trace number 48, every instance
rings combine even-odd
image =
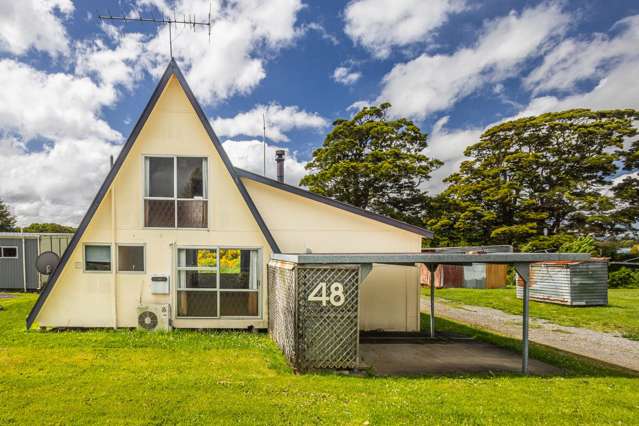
[[[330,291],[330,295],[327,295],[327,283],[321,282],[313,289],[308,298],[308,301],[313,302],[321,302],[323,306],[326,306],[327,302],[334,306],[339,306],[343,305],[345,301],[344,288],[342,284],[338,282],[331,284],[329,289]]]

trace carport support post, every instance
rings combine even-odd
[[[529,340],[529,263],[516,263],[515,266],[516,272],[523,281],[523,295],[522,299],[523,305],[522,340],[522,373],[528,375]]]
[[[437,265],[433,264],[426,264],[427,268],[428,268],[430,276],[430,337],[433,338],[435,337],[435,272]]]

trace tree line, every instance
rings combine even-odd
[[[428,194],[424,185],[442,162],[424,155],[428,137],[413,122],[405,118],[395,119],[389,116],[390,103],[376,106],[365,107],[350,119],[339,119],[306,166],[308,173],[300,182],[314,192],[411,223],[430,228],[436,235],[428,244],[435,246],[510,244],[527,251],[554,250],[581,236],[591,236],[599,240],[637,239],[639,235],[639,178],[630,174],[623,179],[615,178],[639,169],[639,141],[636,137],[639,112],[631,109],[597,111],[577,109],[521,118],[501,123],[486,130],[477,141],[465,149],[465,159],[458,170],[445,179],[446,188],[440,194]]]

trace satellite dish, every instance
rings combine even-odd
[[[42,274],[46,275],[50,275],[56,268],[59,262],[59,256],[55,253],[51,251],[47,251],[42,253],[37,257],[36,262],[36,269]]]

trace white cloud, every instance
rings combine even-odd
[[[447,116],[438,120],[435,124],[429,136],[428,147],[423,153],[431,158],[435,158],[441,160],[444,164],[438,169],[432,173],[431,180],[425,183],[425,188],[432,194],[438,193],[445,189],[446,185],[443,180],[454,172],[458,171],[461,162],[467,158],[464,155],[464,150],[470,145],[478,142],[483,130],[482,128],[458,129],[450,131],[445,128],[449,118]]]
[[[340,66],[335,69],[332,77],[335,82],[346,85],[351,85],[357,82],[362,76],[361,72],[354,71],[349,67]]]
[[[21,226],[34,222],[49,221],[77,225],[108,170],[109,156],[117,153],[122,136],[102,118],[103,109],[114,105],[118,99],[117,84],[130,88],[141,77],[136,55],[141,49],[140,34],[128,34],[121,36],[110,32],[115,47],[110,48],[100,39],[76,43],[73,50],[75,65],[74,73],[45,72],[11,59],[0,60],[0,72],[4,77],[4,88],[0,94],[0,196],[11,205]]]
[[[386,58],[394,46],[404,46],[418,42],[427,42],[430,34],[448,20],[449,15],[462,11],[466,9],[465,3],[460,0],[400,0],[356,0],[350,2],[344,11],[345,21],[345,32],[354,42],[361,45],[373,53],[377,58]]]
[[[462,48],[451,54],[428,55],[424,54],[406,63],[397,64],[383,79],[383,89],[377,101],[390,101],[393,105],[393,112],[398,115],[410,116],[422,119],[430,113],[448,109],[461,99],[487,83],[495,83],[513,74],[524,60],[543,51],[548,41],[565,30],[571,19],[556,3],[544,3],[533,8],[529,8],[520,13],[512,12],[508,15],[486,23],[475,46],[471,48]]]
[[[296,129],[313,129],[320,130],[327,126],[327,120],[315,113],[309,113],[296,106],[282,106],[276,103],[272,103],[268,105],[257,105],[252,110],[240,113],[231,118],[217,118],[212,121],[212,126],[218,135],[232,137],[240,135],[258,137],[263,135],[263,116],[266,120],[266,135],[268,139],[278,142],[289,142],[286,132]]]
[[[332,45],[337,46],[339,43],[339,39],[334,35],[330,33],[320,24],[316,22],[312,22],[301,25],[299,32],[304,34],[309,31],[315,31],[320,35],[322,39],[329,41]]]
[[[47,52],[55,56],[59,54],[67,54],[69,50],[68,37],[62,21],[70,16],[74,9],[72,0],[28,0],[10,1],[6,0],[0,2],[0,50],[6,51],[12,54],[19,55],[25,54],[31,48]]]
[[[42,137],[50,139],[67,138],[80,139],[90,135],[107,140],[116,140],[121,138],[120,134],[112,129],[106,121],[100,117],[100,112],[103,107],[111,104],[117,99],[116,94],[112,87],[96,85],[90,78],[61,73],[46,73],[35,69],[25,64],[9,59],[0,60],[0,73],[3,77],[3,88],[0,92],[0,127],[4,134],[18,133],[24,141],[36,137]]]
[[[102,26],[116,44],[114,48],[109,48],[103,40],[99,39],[78,43],[76,47],[76,65],[75,72],[80,75],[96,76],[103,85],[112,86],[121,84],[130,90],[143,76],[143,67],[144,63],[141,59],[144,49],[144,36],[139,33],[121,33],[114,27],[110,25]]]
[[[598,78],[605,76],[612,66],[639,58],[639,14],[619,21],[613,28],[621,30],[617,37],[611,37],[605,34],[595,34],[589,39],[566,39],[545,56],[542,64],[531,72],[524,80],[525,85],[535,93],[546,92],[552,90],[573,91],[577,83]]]
[[[371,106],[371,102],[364,100],[360,100],[354,102],[347,107],[346,110],[355,113],[359,112],[359,111],[365,107]]]
[[[298,12],[303,8],[300,0],[254,0],[223,2],[219,0],[213,1],[211,35],[210,42],[207,30],[174,29],[178,34],[174,36],[173,45],[174,56],[186,72],[186,76],[198,99],[206,105],[221,101],[233,95],[250,93],[266,75],[265,66],[268,57],[292,43],[300,33],[295,26]],[[160,1],[149,1],[139,2],[143,6],[152,4],[158,7],[163,13],[173,16],[173,9],[177,15],[187,14],[194,15],[198,19],[208,19],[209,7],[209,0],[178,0],[173,8]],[[147,46],[156,75],[162,72],[169,60],[168,37],[168,27],[164,26]]]
[[[227,140],[222,144],[234,166],[262,175],[264,167],[264,148],[262,142],[257,140],[241,141]],[[285,182],[294,185],[298,186],[300,180],[306,173],[304,167],[306,162],[298,160],[294,152],[287,150],[284,166],[285,172]],[[276,175],[275,151],[278,149],[286,149],[267,144],[266,151],[266,176],[275,179]]]
[[[542,65],[529,74],[525,82],[538,93],[553,89],[558,90],[563,94],[546,95],[534,97],[525,108],[520,111],[517,117],[541,114],[546,112],[577,108],[605,109],[620,108],[639,108],[639,86],[636,82],[636,75],[639,68],[639,16],[632,16],[621,21],[615,26],[621,30],[617,37],[609,37],[599,34],[594,35],[591,40],[566,40],[547,55]],[[577,82],[595,80],[595,87],[588,91],[579,91],[576,87]]]
[[[0,140],[0,152],[3,167],[0,167],[0,193],[18,219],[18,226],[25,226],[31,223],[45,221],[77,226],[109,169],[109,156],[117,154],[120,148],[98,139],[73,140],[69,139],[59,140],[51,146],[36,152],[30,152],[13,140]]]

